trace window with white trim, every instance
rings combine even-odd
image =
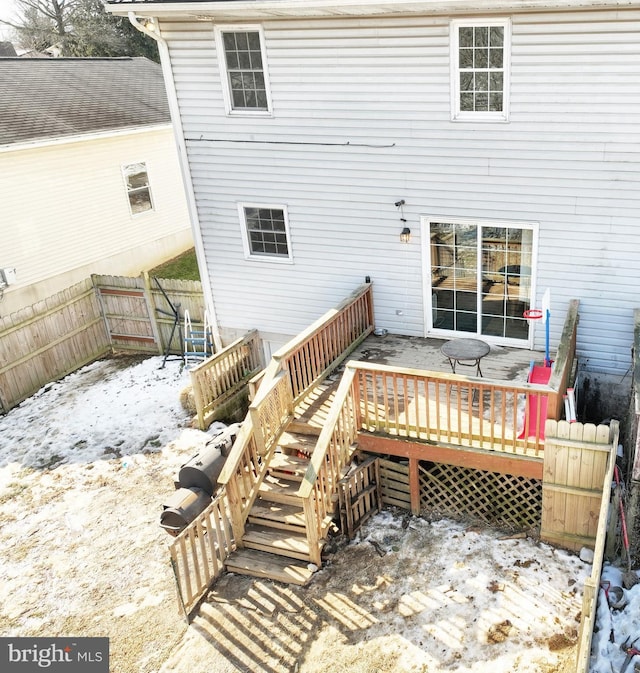
[[[508,116],[509,67],[510,47],[510,22],[507,18],[498,20],[456,21],[451,22],[452,105],[452,116],[453,120],[494,121],[506,121]]]
[[[538,226],[534,223],[514,223],[445,218],[430,219],[423,216],[422,222],[427,243],[428,271],[430,270],[431,328],[433,332],[449,336],[470,336],[489,337],[503,343],[528,340],[531,326],[523,314],[532,307]]]
[[[135,163],[123,166],[122,169],[128,196],[131,214],[134,215],[153,209],[153,205],[147,169],[144,162]]]
[[[262,29],[258,26],[252,26],[216,28],[216,41],[220,58],[227,113],[269,113],[271,108],[268,75],[266,68],[266,56]]]
[[[243,226],[243,240],[246,257],[274,261],[292,261],[289,231],[288,216],[286,207],[280,205],[260,204],[239,204],[238,208]]]

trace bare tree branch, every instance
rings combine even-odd
[[[15,30],[21,46],[38,51],[44,51],[55,44],[62,56],[106,56],[143,55],[158,60],[157,49],[154,41],[135,30],[126,19],[106,14],[102,0],[16,0],[18,17],[11,20],[0,20],[2,24],[7,25]]]

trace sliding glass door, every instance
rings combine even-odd
[[[531,307],[532,274],[535,240],[533,227],[527,227],[463,221],[428,221],[428,234],[427,277],[431,279],[429,288],[431,312],[431,332],[449,335],[494,337],[498,341],[527,341],[529,336],[529,324],[522,314]]]

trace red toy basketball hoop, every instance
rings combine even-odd
[[[530,309],[523,312],[523,317],[528,320],[537,320],[543,318],[543,311],[540,309]]]

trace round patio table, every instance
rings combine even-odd
[[[462,366],[476,367],[476,375],[482,377],[480,362],[482,358],[489,354],[490,350],[490,346],[482,340],[470,338],[460,338],[448,341],[441,347],[441,351],[448,359],[453,373],[456,374],[456,367],[458,364]]]

